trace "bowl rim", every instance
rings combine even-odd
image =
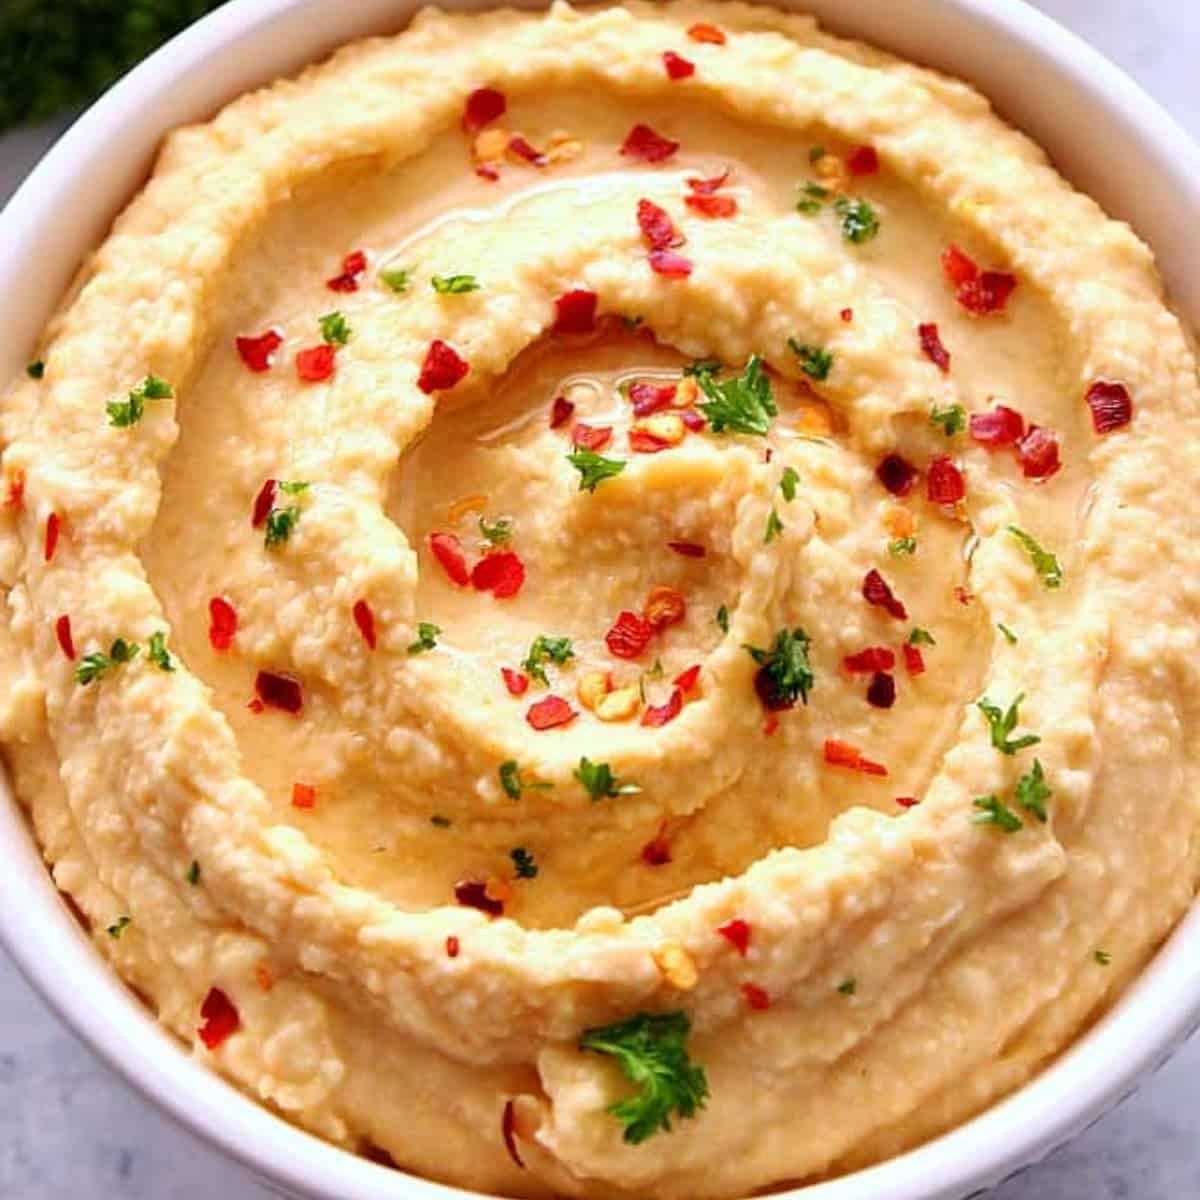
[[[165,1031],[104,962],[67,910],[42,862],[23,812],[0,777],[0,848],[14,850],[0,879],[0,943],[37,993],[72,1031],[117,1074],[183,1127],[272,1186],[316,1200],[479,1200],[479,1194],[381,1167],[293,1126],[223,1080]],[[1200,1026],[1200,905],[1194,904],[1155,956],[1097,1023],[1021,1088],[968,1121],[897,1157],[840,1178],[777,1194],[809,1200],[964,1200],[1040,1159],[1112,1108]],[[38,164],[0,214],[0,296],[9,295],[27,267],[21,252],[69,193],[97,169],[98,155],[141,107],[162,98],[175,80],[197,70],[236,43],[269,36],[277,22],[327,0],[230,0],[154,53],[83,114]],[[1033,55],[1068,87],[1144,135],[1155,164],[1184,198],[1184,207],[1200,215],[1200,152],[1180,126],[1128,76],[1080,38],[1022,0],[919,0],[941,4],[970,21],[980,34]],[[392,7],[406,18],[415,6],[401,0]],[[1190,307],[1200,324],[1199,291]],[[900,0],[895,7],[907,11],[916,0]],[[260,83],[281,73],[267,68]]]

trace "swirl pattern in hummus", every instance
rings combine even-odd
[[[723,1197],[876,1162],[962,1120],[1027,1080],[1120,993],[1189,904],[1196,884],[1198,378],[1187,336],[1164,303],[1150,254],[963,85],[824,34],[810,20],[737,4],[450,16],[427,10],[399,37],[362,42],[169,138],[151,178],[89,263],[44,337],[45,376],[16,384],[4,400],[5,755],[59,886],[88,918],[98,946],[179,1037],[248,1092],[315,1133],[437,1178],[504,1195]],[[689,1016],[688,1055],[707,1072],[708,1103],[641,1145],[606,1108],[631,1090],[612,1059],[578,1047],[584,1029],[675,1010]],[[659,453],[637,452],[627,383],[652,381],[704,401],[685,364],[712,358],[732,380],[754,354],[766,361],[777,411],[766,437],[697,427]],[[572,146],[543,165],[514,156],[476,175],[460,120],[469,94],[485,86],[508,98],[501,125],[535,147]],[[478,520],[505,528],[525,576],[512,597],[454,582],[429,538],[453,533],[469,569],[487,550]],[[775,713],[752,654],[798,628],[811,639],[807,699]],[[1000,404],[1054,435],[1062,468],[988,439],[944,414],[994,412]],[[636,657],[613,656],[607,631],[664,585],[687,605]],[[1008,279],[1015,291],[970,313],[942,266],[948,246]],[[637,207],[647,199],[668,213],[690,275],[652,270]],[[579,424],[613,431],[600,453],[625,465],[589,492],[567,457]],[[317,319],[337,309],[349,331],[312,382],[297,376],[296,354],[323,344]],[[250,514],[268,479],[309,485],[274,497],[287,526],[268,547]],[[558,299],[593,293],[600,318],[588,333],[554,332]],[[681,143],[656,164],[618,151],[636,123]],[[127,425],[105,414],[150,375],[172,386]],[[469,367],[454,387],[418,385],[435,341]],[[706,215],[684,199],[724,169],[736,211]],[[573,657],[544,663],[507,687],[539,635],[570,638]],[[629,700],[622,720],[602,720],[583,681],[599,672]],[[1132,421],[1095,419],[1085,397],[1096,382],[1131,400]],[[265,370],[251,370],[235,339],[276,329],[281,340]],[[81,684],[79,666],[120,637],[141,649]],[[299,683],[299,712],[264,703],[260,672]],[[527,714],[550,694],[571,706],[567,724],[536,730]],[[846,208],[865,200],[879,231],[851,241]],[[580,784],[582,758],[612,770],[610,795]],[[977,700],[1011,706],[1016,728],[994,733]],[[236,634],[211,633],[213,598],[236,614]],[[476,290],[438,292],[429,278],[472,275]],[[352,287],[327,284],[358,249]],[[889,455],[917,471],[880,482]],[[672,79],[667,50],[696,67]]]

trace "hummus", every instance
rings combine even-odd
[[[99,950],[197,1056],[272,1109],[321,1137],[442,1181],[511,1196],[728,1197],[877,1162],[964,1120],[1029,1079],[1122,992],[1193,899],[1197,877],[1200,399],[1194,357],[1143,244],[1068,184],[970,88],[766,8],[689,2],[530,14],[419,15],[401,36],[363,42],[169,137],[149,181],[95,252],[3,405],[4,755],[59,887],[85,916]]]

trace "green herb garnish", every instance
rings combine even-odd
[[[788,339],[787,344],[799,361],[804,374],[817,381],[826,380],[832,368],[834,359],[832,353],[822,348],[809,344],[801,344],[793,337]]]
[[[580,472],[579,491],[594,492],[599,483],[620,474],[627,465],[625,461],[607,458],[587,449],[579,449],[566,456],[571,465]]]
[[[85,686],[100,678],[109,670],[115,667],[132,661],[140,651],[140,644],[128,642],[122,638],[118,638],[113,642],[108,655],[101,652],[92,652],[81,659],[75,670],[75,678],[78,683]]]
[[[1048,819],[1046,801],[1054,794],[1046,782],[1041,762],[1035,758],[1032,769],[1018,780],[1015,791],[1017,801],[1022,808],[1034,814],[1040,822],[1045,823]]]
[[[1008,627],[1002,623],[997,623],[997,628],[1010,644],[1015,644],[1019,641],[1017,635]]]
[[[845,980],[838,986],[837,991],[843,995],[850,996],[856,994],[857,982],[855,978],[851,977]]]
[[[984,715],[989,725],[992,745],[1003,754],[1014,755],[1020,750],[1036,744],[1041,740],[1039,736],[1030,734],[1014,739],[1009,738],[1019,720],[1019,706],[1025,697],[1023,693],[1016,697],[1005,713],[1000,708],[985,697],[978,701],[976,706]]]
[[[501,518],[494,522],[489,522],[481,515],[478,520],[478,525],[482,536],[489,544],[494,546],[504,544],[510,541],[512,535],[513,521],[508,518]]]
[[[770,680],[772,695],[780,701],[794,704],[798,699],[807,704],[808,695],[815,682],[809,656],[810,638],[801,627],[792,630],[782,629],[777,633],[773,647],[768,651],[748,645],[744,646],[755,662],[765,669]]]
[[[763,540],[764,544],[769,544],[779,536],[783,531],[784,527],[774,508],[771,508],[766,524],[764,536]]]
[[[546,635],[538,635],[532,642],[526,658],[520,666],[531,677],[545,684],[549,684],[543,663],[548,659],[561,667],[574,656],[571,639],[565,636],[553,637]]]
[[[889,554],[895,557],[903,555],[914,555],[917,550],[917,541],[915,537],[907,536],[907,537],[894,539],[888,542],[888,550]]]
[[[962,405],[956,404],[940,407],[936,404],[931,407],[929,417],[930,423],[941,428],[947,438],[951,437],[964,431],[967,425],[967,415],[965,409]]]
[[[862,244],[874,238],[879,233],[879,219],[873,208],[865,199],[857,198],[839,197],[835,202],[834,206],[840,220],[843,237],[854,244]]]
[[[126,400],[108,402],[106,408],[110,425],[116,427],[129,427],[141,420],[144,414],[146,401],[166,399],[175,396],[171,385],[150,373],[142,382],[129,392]]]
[[[519,800],[524,790],[547,790],[553,787],[552,783],[525,779],[516,760],[508,760],[500,765],[498,772],[500,782],[505,794],[514,800]]]
[[[197,860],[193,860],[184,876],[189,885],[194,886],[198,884],[201,876],[201,870],[200,865]]]
[[[581,757],[578,767],[573,772],[574,778],[583,786],[593,801],[609,798],[640,793],[642,788],[634,784],[622,783],[614,776],[608,763],[593,763],[586,757]]]
[[[797,211],[804,215],[811,216],[819,213],[830,194],[828,189],[816,183],[810,182],[803,185],[801,189],[802,194],[795,207]]]
[[[1030,535],[1016,526],[1011,525],[1007,527],[1009,533],[1019,541],[1029,554],[1034,568],[1047,589],[1055,589],[1061,586],[1064,577],[1057,558],[1054,554],[1046,550]]]
[[[434,291],[441,295],[453,295],[469,293],[480,289],[480,285],[474,275],[468,274],[457,274],[448,276],[433,275],[431,279],[431,285]]]
[[[928,631],[920,627],[914,627],[907,640],[910,645],[936,645],[933,635]]]
[[[706,374],[711,375],[720,371],[722,367],[720,360],[710,359],[695,360],[683,368],[682,373],[683,377],[699,377]]]
[[[534,860],[533,856],[523,847],[517,847],[510,851],[510,857],[513,861],[516,877],[523,879],[532,879],[538,875],[539,869]]]
[[[176,668],[175,660],[166,647],[166,634],[162,631],[157,631],[150,636],[148,646],[148,658],[164,672],[173,672]]]
[[[394,293],[401,294],[407,291],[410,283],[411,268],[390,268],[379,271],[379,279]]]
[[[720,433],[727,430],[737,433],[765,436],[768,432],[771,418],[777,415],[777,408],[771,394],[770,381],[763,369],[763,361],[759,355],[752,355],[741,375],[718,383],[711,373],[702,373],[697,376],[698,384],[709,400],[698,406],[706,416],[714,433]]]
[[[127,915],[122,915],[116,922],[106,927],[108,935],[115,939],[120,938],[125,929],[131,924],[131,917]]]
[[[44,377],[45,371],[45,363],[41,360],[36,360],[27,364],[26,373],[31,379],[40,380]]]
[[[799,474],[792,466],[787,466],[782,474],[779,486],[784,499],[790,503],[795,499],[800,478]]]
[[[985,797],[976,798],[972,803],[978,811],[972,816],[976,824],[994,824],[1005,833],[1013,833],[1019,831],[1023,826],[1021,819],[995,795],[991,794]]]
[[[440,627],[430,622],[422,621],[417,624],[417,639],[407,647],[407,652],[410,656],[426,652],[436,648],[438,636],[443,632]]]
[[[724,604],[719,606],[716,615],[716,622],[723,633],[728,633],[730,625],[728,607]]]
[[[1098,965],[1105,966],[1111,965],[1112,957],[1110,953],[1102,949],[1096,949],[1093,956],[1095,961]]]
[[[348,343],[352,334],[344,316],[340,311],[334,311],[319,317],[318,322],[323,340],[329,345],[342,346]]]

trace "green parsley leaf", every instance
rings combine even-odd
[[[494,546],[504,544],[510,541],[512,535],[513,521],[508,518],[501,518],[494,522],[488,522],[485,517],[479,516],[478,523],[480,532],[486,542]]]
[[[824,381],[828,376],[832,368],[834,359],[832,353],[820,347],[805,343],[801,345],[795,337],[788,339],[787,344],[798,359],[804,374],[817,381]]]
[[[430,817],[430,821],[433,826],[440,829],[450,828],[452,824],[451,819],[439,814],[435,814]]]
[[[519,800],[524,790],[547,790],[553,787],[552,783],[530,780],[523,777],[518,764],[515,760],[508,760],[500,765],[498,773],[502,789],[512,800]]]
[[[1010,644],[1015,644],[1019,641],[1017,636],[1007,625],[997,622],[997,628]]]
[[[107,402],[106,407],[110,425],[114,427],[129,427],[141,420],[144,414],[146,401],[166,399],[174,397],[174,391],[170,384],[150,373],[143,381],[130,391],[125,401]]]
[[[162,670],[166,672],[173,672],[176,668],[175,660],[167,649],[165,644],[166,634],[162,631],[157,631],[151,635],[148,645],[148,656],[151,661]]]
[[[45,363],[41,360],[36,360],[27,364],[26,373],[31,379],[40,380],[44,377],[45,371]]]
[[[410,656],[415,655],[434,649],[437,645],[437,638],[442,632],[441,628],[435,624],[429,622],[421,621],[417,627],[417,640],[407,647],[407,652]]]
[[[985,797],[976,798],[973,802],[974,806],[978,811],[972,816],[976,824],[994,824],[1005,833],[1014,833],[1023,828],[1023,823],[1019,817],[995,795],[991,794]]]
[[[712,431],[717,434],[727,430],[738,433],[765,436],[768,432],[771,418],[777,415],[777,408],[771,394],[770,381],[763,369],[763,361],[759,355],[752,355],[741,375],[718,383],[711,374],[703,373],[697,376],[697,382],[709,401],[698,406],[709,420]]]
[[[536,679],[545,684],[549,684],[543,663],[548,659],[561,666],[574,656],[571,639],[565,636],[554,637],[539,634],[532,642],[526,658],[521,664],[522,670],[532,678]]]
[[[298,505],[290,505],[283,508],[275,507],[269,511],[265,524],[264,544],[268,549],[277,547],[287,541],[300,518],[301,510]]]
[[[1112,961],[1112,957],[1110,953],[1102,949],[1098,949],[1094,951],[1094,959],[1097,964],[1102,966],[1106,966],[1110,965]]]
[[[510,851],[510,857],[513,861],[516,877],[523,879],[532,879],[538,876],[539,870],[532,855],[523,847],[517,847]]]
[[[879,233],[879,222],[878,217],[871,205],[864,199],[858,198],[853,199],[843,196],[836,200],[834,206],[840,219],[843,238],[855,244],[862,244],[874,238]]]
[[[764,544],[768,544],[777,538],[783,531],[784,527],[773,506],[767,520],[763,539]]]
[[[1015,791],[1016,798],[1021,807],[1035,815],[1040,822],[1045,823],[1048,819],[1046,801],[1054,794],[1046,782],[1041,762],[1035,758],[1032,769],[1018,780]]]
[[[185,879],[190,885],[194,886],[198,884],[201,876],[201,870],[200,865],[197,860],[193,860],[188,869],[185,875]]]
[[[348,343],[352,335],[352,331],[348,325],[344,316],[341,312],[336,310],[320,317],[318,321],[323,340],[330,345],[342,346]]]
[[[310,483],[306,481],[292,481],[282,480],[277,482],[277,486],[278,490],[291,495],[298,495],[304,493],[310,487]]]
[[[888,542],[888,550],[889,554],[895,557],[903,555],[914,555],[917,550],[917,541],[915,537],[908,536],[901,538],[894,539]]]
[[[131,917],[127,915],[122,915],[117,921],[107,927],[107,932],[109,936],[115,939],[120,938],[125,929],[131,924]]]
[[[711,375],[720,371],[722,367],[720,360],[712,359],[694,360],[682,369],[682,377],[699,377],[706,374]]]
[[[1011,524],[1007,531],[1018,540],[1030,555],[1034,568],[1047,589],[1055,589],[1061,586],[1063,579],[1063,574],[1057,558],[1054,554],[1045,550],[1030,534]]]
[[[814,182],[809,182],[801,186],[801,198],[796,203],[796,210],[804,215],[812,216],[820,212],[830,193],[828,189]]]
[[[919,627],[914,627],[907,640],[909,644],[916,645],[937,645],[933,636],[929,631]]]
[[[929,417],[930,423],[936,426],[940,426],[944,434],[948,438],[964,431],[967,425],[967,416],[965,408],[961,405],[957,404],[940,407],[935,404],[931,407]]]
[[[1011,741],[1009,737],[1019,721],[1019,706],[1025,697],[1023,692],[1016,697],[1006,712],[1002,712],[1000,708],[985,697],[978,701],[976,706],[982,712],[989,724],[992,744],[997,750],[1007,755],[1015,755],[1018,751],[1038,743],[1041,739],[1036,735],[1026,735]]]
[[[378,274],[381,281],[393,292],[397,294],[402,294],[407,291],[410,283],[411,268],[397,268],[382,269]]]
[[[608,763],[593,763],[586,757],[581,757],[578,767],[573,772],[574,777],[589,794],[593,801],[625,795],[639,794],[642,789],[635,784],[623,784],[614,776]]]
[[[817,145],[810,148],[808,155],[809,162],[814,164],[824,157],[826,153],[825,146]]]
[[[431,285],[434,291],[441,295],[452,295],[469,293],[480,289],[480,285],[474,275],[468,274],[458,274],[447,276],[434,275],[431,279]]]
[[[594,492],[599,483],[620,474],[627,465],[625,461],[607,458],[589,450],[580,449],[566,456],[571,465],[580,472],[579,491]]]
[[[728,607],[724,604],[719,606],[716,615],[716,622],[723,633],[728,633],[730,625]]]
[[[744,646],[756,663],[765,668],[771,681],[773,694],[780,700],[793,704],[799,698],[805,705],[815,681],[809,657],[810,638],[801,627],[793,630],[783,629],[777,633],[773,647],[768,651],[748,645]]]
[[[780,480],[780,490],[785,500],[790,503],[795,499],[800,478],[799,474],[792,466],[786,466]]]
[[[78,683],[85,686],[102,677],[108,670],[131,661],[140,652],[140,646],[136,643],[131,643],[122,638],[118,638],[113,642],[108,654],[93,652],[83,657],[75,669],[75,678]]]
[[[612,1104],[606,1109],[623,1124],[625,1142],[639,1145],[660,1130],[670,1131],[672,1114],[688,1119],[703,1107],[710,1093],[704,1068],[691,1062],[685,1044],[692,1025],[685,1012],[654,1013],[640,1013],[625,1021],[585,1030],[579,1038],[578,1047],[614,1057],[626,1078],[638,1088],[637,1094]]]
[[[837,991],[842,994],[847,996],[851,996],[855,994],[857,989],[857,982],[855,978],[851,977],[845,980],[838,986]]]

